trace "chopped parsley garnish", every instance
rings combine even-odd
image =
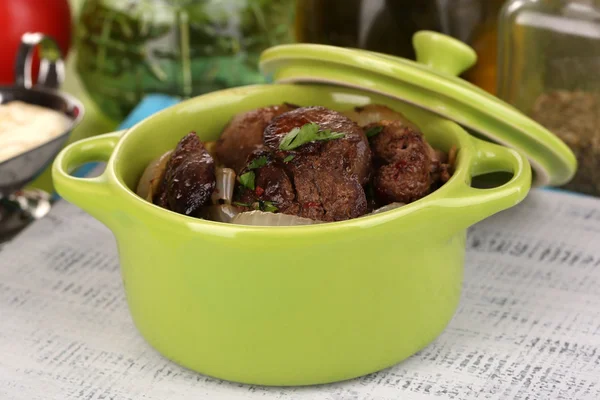
[[[333,132],[329,129],[321,130],[318,124],[314,123],[308,123],[299,128],[295,128],[285,135],[278,148],[285,151],[292,150],[305,144],[316,141],[325,141],[342,138],[346,135],[343,133]]]
[[[283,159],[284,163],[288,163],[294,159],[295,157],[295,155],[289,155]]]
[[[260,168],[264,166],[268,163],[268,159],[267,156],[260,156],[249,163],[247,167],[250,170],[256,169]]]
[[[381,126],[376,126],[369,128],[366,132],[367,139],[377,135],[378,134],[383,130],[383,127]]]
[[[240,175],[239,179],[241,184],[245,187],[251,190],[255,190],[255,173],[252,171],[250,171],[241,175]]]
[[[278,208],[274,205],[272,201],[265,201],[259,199],[251,205],[253,209],[261,211],[266,212],[274,212],[278,211]]]
[[[263,201],[261,205],[261,210],[267,212],[274,212],[278,211],[278,208],[270,201]]]
[[[247,203],[237,202],[233,202],[232,204],[237,206],[244,207],[250,207],[251,205]]]

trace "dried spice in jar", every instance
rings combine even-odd
[[[600,76],[598,72],[600,65],[600,16],[600,0],[507,0],[501,10],[498,22],[498,97],[527,114],[557,136],[570,147],[578,161],[578,169],[573,179],[562,187],[569,190],[600,197]]]
[[[531,113],[531,117],[562,139],[573,151],[577,157],[579,165],[576,177],[563,188],[591,195],[600,196],[600,94],[594,92],[578,91],[555,90],[543,93],[536,99]]]

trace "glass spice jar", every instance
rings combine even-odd
[[[498,96],[518,108],[561,138],[577,156],[579,168],[575,178],[563,188],[600,197],[600,0],[509,0],[502,9],[499,20],[498,87]]]

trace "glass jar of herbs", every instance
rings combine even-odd
[[[579,168],[575,178],[563,188],[600,197],[600,0],[509,0],[502,9],[499,24],[498,95],[524,112],[553,132],[569,145],[578,158]]]
[[[265,82],[258,69],[258,57],[263,50],[271,46],[294,41],[295,0],[86,0],[82,7],[78,24],[77,69],[83,83],[90,96],[109,117],[116,120],[124,118],[146,93],[161,93],[179,96],[184,98],[221,89]]]

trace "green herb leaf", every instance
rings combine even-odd
[[[294,128],[283,138],[279,146],[280,150],[285,150],[292,149],[298,146],[293,146],[294,141],[296,140],[301,131],[301,128]],[[318,130],[318,126],[315,124],[308,124],[303,126],[306,132],[311,131],[316,127],[314,131],[315,135]]]
[[[237,202],[232,202],[232,204],[237,206],[244,207],[250,207],[251,205],[247,203]]]
[[[295,157],[295,155],[289,155],[283,159],[284,163],[288,163],[294,159]]]
[[[260,156],[249,163],[247,169],[251,170],[263,167],[264,166],[268,163],[268,159],[267,156]]]
[[[274,212],[278,211],[278,208],[270,201],[264,201],[261,208],[263,210],[261,211],[270,212]]]
[[[255,173],[252,171],[250,171],[241,175],[240,175],[239,179],[241,184],[245,187],[249,189],[254,190],[255,188]]]
[[[292,150],[307,143],[315,141],[324,141],[338,139],[344,137],[344,133],[333,132],[329,129],[324,130],[320,130],[320,126],[315,123],[308,123],[299,128],[295,128],[285,135],[278,148],[285,151]]]
[[[383,130],[383,126],[376,126],[369,128],[366,132],[367,139],[377,135],[378,134]]]

